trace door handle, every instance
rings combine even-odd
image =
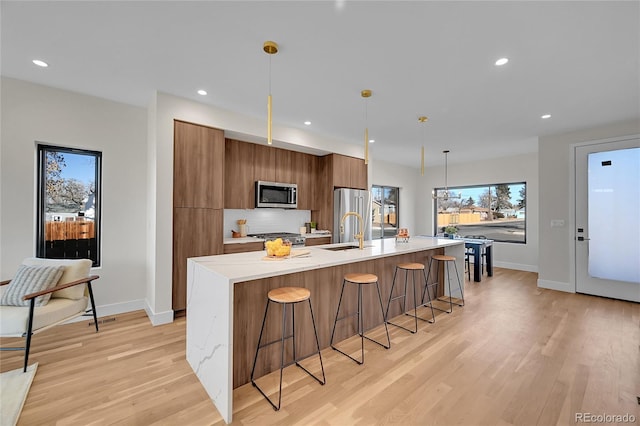
[[[579,236],[575,239],[577,239],[577,241],[586,241],[590,240],[590,238],[586,238],[581,236]]]

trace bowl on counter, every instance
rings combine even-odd
[[[267,257],[271,257],[282,258],[290,256],[291,252],[291,247],[292,243],[288,240],[284,239],[278,238],[274,240],[265,240],[265,248]]]

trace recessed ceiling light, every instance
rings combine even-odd
[[[507,62],[508,64],[509,59],[505,57],[498,59],[495,63],[496,66],[501,66],[506,64]]]
[[[48,67],[48,64],[42,60],[34,59],[32,62],[36,65],[42,67]]]
[[[312,124],[311,123],[310,121],[305,121],[304,124],[308,126]]]
[[[198,94],[203,96],[207,95],[207,91],[201,89],[197,91]]]
[[[370,143],[375,143],[375,140],[374,139],[370,139],[369,142]]]
[[[543,119],[548,119],[552,116],[549,114],[545,114],[540,117]]]

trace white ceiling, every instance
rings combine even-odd
[[[375,139],[371,155],[390,161],[418,167],[420,146],[425,145],[428,165],[443,163],[442,150],[450,148],[449,163],[537,151],[537,137],[640,117],[640,5],[638,1],[497,2],[303,1],[293,2],[203,1],[128,1],[46,2],[1,0],[1,73],[7,76],[145,107],[156,90],[266,120],[270,58],[274,124],[299,128],[344,142],[362,145],[365,103],[359,92],[371,88],[373,95],[366,103],[370,137]],[[261,48],[265,40],[275,40],[281,48],[271,59]],[[36,57],[51,64],[45,70],[30,63]],[[494,67],[494,62],[504,55],[511,60],[505,67]],[[428,124],[421,128],[416,117],[427,114]],[[207,97],[196,95],[196,89],[206,89]],[[553,116],[546,121],[539,117],[547,112]]]

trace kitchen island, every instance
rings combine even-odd
[[[233,388],[248,383],[269,289],[279,287],[296,286],[309,288],[321,349],[328,347],[344,273],[365,272],[378,274],[384,305],[388,300],[395,264],[402,262],[420,262],[428,265],[429,258],[436,253],[456,256],[460,281],[464,284],[464,241],[424,237],[416,237],[407,242],[397,242],[393,239],[366,241],[364,250],[354,249],[334,251],[328,249],[352,244],[334,244],[304,248],[310,253],[305,257],[294,257],[282,260],[264,260],[265,252],[261,251],[194,258],[187,259],[187,323],[186,358],[226,422],[231,423],[233,408]],[[296,315],[296,326],[304,334],[298,341],[298,354],[312,354],[314,342],[310,332],[310,316],[301,312],[301,316]],[[256,376],[260,376],[278,368],[279,357],[275,354],[259,363]],[[268,340],[273,340],[280,332],[278,313],[273,310],[265,332]],[[355,325],[343,320],[344,325],[336,329],[336,340],[340,341],[356,334]],[[368,328],[384,322],[378,310],[365,308],[365,323]],[[368,307],[376,307],[377,293],[365,291],[362,302]],[[355,292],[346,295],[343,303],[355,307]],[[389,317],[399,315],[401,310],[398,302],[389,312]],[[436,274],[433,270],[429,281],[434,282]],[[331,372],[327,371],[329,381]]]

